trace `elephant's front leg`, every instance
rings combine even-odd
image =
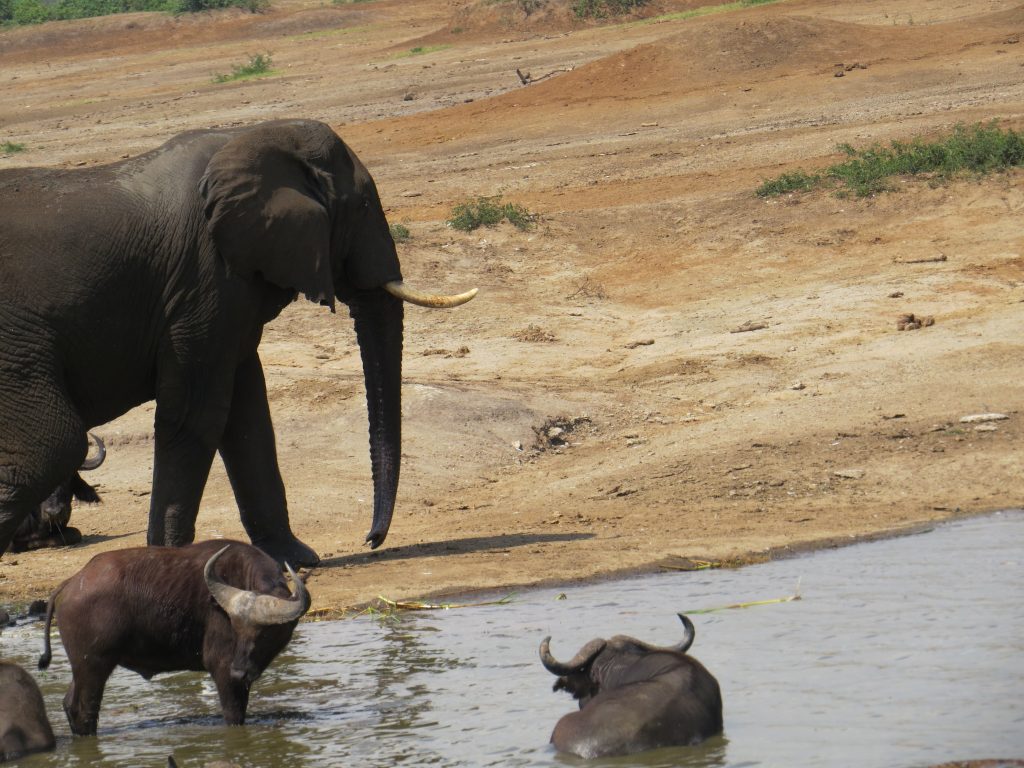
[[[200,437],[190,430],[182,429],[169,434],[171,427],[161,429],[159,404],[158,406],[152,492],[147,542],[151,545],[180,546],[191,543],[195,537],[195,523],[216,448],[212,441]]]
[[[274,434],[268,402],[264,376],[258,354],[254,353],[237,367],[230,411],[220,447],[220,451],[233,489],[243,524],[253,544],[277,559],[296,567],[317,565],[319,557],[313,550],[294,536],[290,526],[285,490],[278,465]]]

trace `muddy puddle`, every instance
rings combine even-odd
[[[301,624],[290,647],[255,685],[245,728],[222,727],[215,692],[203,674],[179,673],[147,681],[118,669],[107,688],[98,738],[71,739],[60,703],[71,674],[58,642],[50,671],[37,673],[59,740],[57,752],[23,759],[23,766],[164,766],[171,753],[183,768],[223,759],[241,766],[648,766],[766,766],[911,768],[955,759],[1024,756],[1024,513],[1013,511],[947,524],[921,534],[816,553],[733,571],[672,572],[641,578],[519,593],[508,604],[401,615],[400,620],[361,619]],[[719,678],[725,703],[725,734],[699,747],[666,750],[610,761],[585,762],[556,755],[546,742],[556,720],[575,706],[567,694],[551,692],[552,678],[537,661],[537,645],[550,633],[554,655],[566,658],[592,637],[624,633],[664,645],[678,640],[677,611],[689,612],[698,632],[692,652]],[[0,638],[0,655],[34,670],[41,643],[40,623],[7,629]],[[799,582],[802,600],[699,613],[703,609],[792,596]]]

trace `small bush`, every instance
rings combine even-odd
[[[646,4],[647,0],[573,0],[572,7],[575,14],[578,18],[604,18],[608,16],[625,14]]]
[[[270,54],[254,54],[246,65],[236,65],[230,74],[219,74],[214,77],[214,82],[221,83],[251,78],[271,73],[272,60]]]
[[[0,143],[0,153],[5,154],[13,154],[26,151],[26,145],[22,143],[19,143],[8,141]]]
[[[408,241],[411,237],[411,232],[405,225],[398,223],[389,225],[390,232],[394,241],[399,242]]]
[[[458,204],[453,208],[451,218],[447,221],[448,225],[458,230],[468,232],[483,226],[495,226],[503,221],[507,221],[519,229],[528,231],[533,225],[535,218],[525,207],[512,203],[503,203],[500,196],[492,197],[481,197],[473,201]]]
[[[837,187],[837,195],[852,194],[859,197],[868,196],[893,189],[891,177],[928,175],[943,179],[949,179],[965,173],[979,175],[1013,167],[1024,166],[1024,135],[1011,129],[1003,130],[993,121],[987,124],[957,125],[951,135],[941,140],[929,142],[919,138],[906,142],[892,141],[888,147],[877,145],[859,150],[847,144],[838,147],[849,159],[826,168],[822,173],[811,175],[798,170],[764,182],[756,191],[759,196],[765,197],[829,186]]]
[[[758,196],[763,197],[776,196],[796,191],[806,191],[812,189],[818,184],[820,177],[816,175],[810,175],[802,171],[783,174],[774,179],[763,182],[756,192]]]

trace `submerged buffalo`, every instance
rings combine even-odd
[[[551,739],[557,750],[587,758],[623,755],[669,746],[694,745],[722,731],[722,700],[718,682],[698,661],[686,654],[695,636],[694,625],[682,614],[678,614],[685,631],[683,640],[674,647],[656,647],[627,636],[617,635],[608,640],[596,639],[589,642],[567,663],[558,662],[549,651],[550,636],[540,644],[540,658],[546,669],[559,676],[553,690],[567,690],[579,703],[580,711],[566,714],[556,724]]]
[[[95,489],[76,472],[73,476],[59,485],[37,508],[33,509],[16,530],[9,549],[13,553],[51,547],[70,546],[81,542],[82,536],[79,530],[69,525],[73,498],[86,503],[97,503],[101,500]],[[98,468],[105,459],[106,449],[102,440],[90,431],[87,438],[96,445],[96,454],[86,459],[78,471],[88,471]]]
[[[31,675],[17,664],[0,661],[0,763],[18,758],[31,753],[50,750],[55,747],[55,738],[48,718],[40,689]]]
[[[275,560],[255,547],[240,542],[213,540],[178,548],[144,547],[98,554],[54,592],[48,605],[43,653],[38,664],[44,670],[51,660],[50,627],[55,614],[74,678],[63,703],[73,734],[95,735],[105,683],[116,666],[123,666],[149,679],[157,673],[182,670],[208,671],[216,685],[225,722],[231,726],[244,723],[251,685],[290,640],[298,620],[309,608],[310,600],[304,584],[286,564],[295,592],[291,593]]]

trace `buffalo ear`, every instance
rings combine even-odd
[[[333,192],[330,176],[308,162],[301,133],[285,126],[271,124],[240,133],[213,155],[199,186],[209,230],[217,249],[232,272],[246,279],[258,274],[273,285],[303,293],[310,300],[334,307],[334,284],[330,260],[331,217],[327,206]]]

